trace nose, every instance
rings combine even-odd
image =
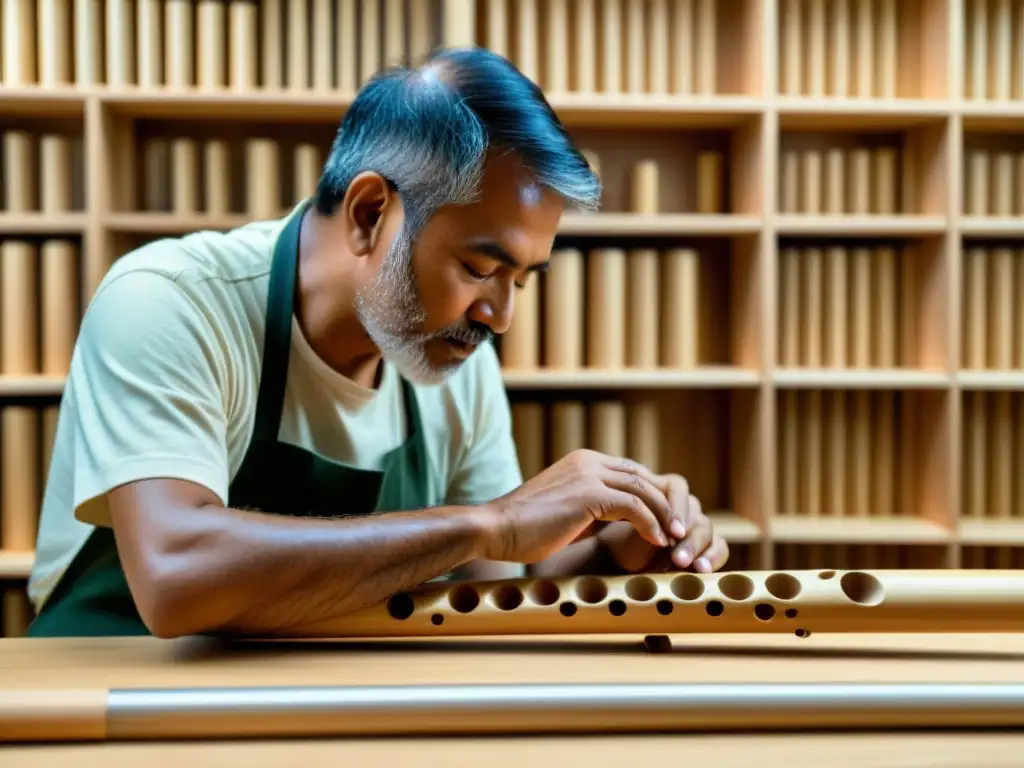
[[[476,302],[471,306],[470,315],[472,320],[486,325],[496,334],[500,335],[507,331],[511,323],[515,305],[515,292],[510,288],[497,288],[491,295]]]

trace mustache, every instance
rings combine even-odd
[[[465,324],[460,324],[443,330],[438,334],[444,337],[455,341],[474,346],[482,344],[491,340],[495,337],[494,331],[486,325],[478,322],[469,321]]]

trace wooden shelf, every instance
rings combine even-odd
[[[20,552],[0,551],[0,579],[9,580],[17,580],[27,578],[30,574],[35,557],[35,553],[31,551]]]
[[[421,15],[402,53],[417,58],[435,45],[483,45],[505,54],[539,85],[605,183],[601,212],[564,216],[549,272],[519,295],[513,328],[497,342],[527,474],[574,440],[629,452],[689,477],[735,546],[735,563],[768,568],[823,563],[993,567],[1023,553],[1024,494],[1005,471],[1024,464],[1016,425],[1024,390],[1024,81],[1016,73],[1020,42],[1006,37],[993,9],[981,24],[974,0],[898,0],[872,4],[873,15],[836,19],[836,4],[772,0],[694,0],[691,19],[675,19],[672,4],[615,4],[618,20],[554,17],[561,5],[426,0],[407,6]],[[202,229],[226,230],[283,213],[312,191],[336,128],[362,83],[395,55],[384,14],[376,59],[334,39],[340,29],[362,41],[362,17],[315,37],[315,6],[283,3],[280,19],[263,19],[264,5],[246,5],[248,16],[223,13],[216,24],[252,23],[235,60],[207,60],[193,36],[139,51],[135,43],[149,32],[134,15],[122,29],[112,14],[96,17],[100,47],[84,51],[74,36],[93,5],[62,2],[68,39],[37,34],[34,17],[2,39],[33,41],[26,68],[4,66],[0,79],[0,172],[0,421],[10,414],[12,433],[45,449],[83,307],[113,260],[145,242]],[[281,49],[263,50],[259,31],[266,22],[285,30],[305,22],[309,56],[289,56],[290,33],[281,34]],[[15,479],[16,497],[35,507],[43,482],[37,475]],[[828,515],[837,502],[838,479],[858,514]],[[859,457],[842,472],[827,462],[841,449]],[[879,492],[889,512],[854,500]],[[26,514],[5,503],[0,518]],[[814,482],[823,500],[806,502]]]

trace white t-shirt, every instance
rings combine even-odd
[[[287,219],[253,223],[228,232],[205,232],[154,241],[120,258],[104,278],[84,317],[64,391],[40,520],[35,563],[29,582],[29,595],[38,610],[95,526],[111,525],[104,494],[119,485],[145,478],[174,477],[208,486],[227,505],[228,488],[245,455],[253,429],[262,360],[267,289],[275,239]],[[415,388],[427,447],[430,505],[479,503],[500,496],[522,483],[511,427],[510,409],[495,349],[486,343],[441,386]],[[290,359],[279,439],[360,468],[377,469],[382,456],[406,440],[401,382],[393,368],[386,366],[379,389],[366,389],[329,368],[314,352],[293,319]]]

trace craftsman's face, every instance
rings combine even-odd
[[[497,157],[487,165],[479,198],[469,205],[442,207],[410,243],[393,220],[390,227],[395,231],[375,278],[359,293],[359,311],[368,332],[384,355],[409,379],[422,383],[438,383],[461,365],[480,345],[508,329],[513,313],[515,294],[547,266],[563,206],[557,195],[535,184],[513,157]]]

